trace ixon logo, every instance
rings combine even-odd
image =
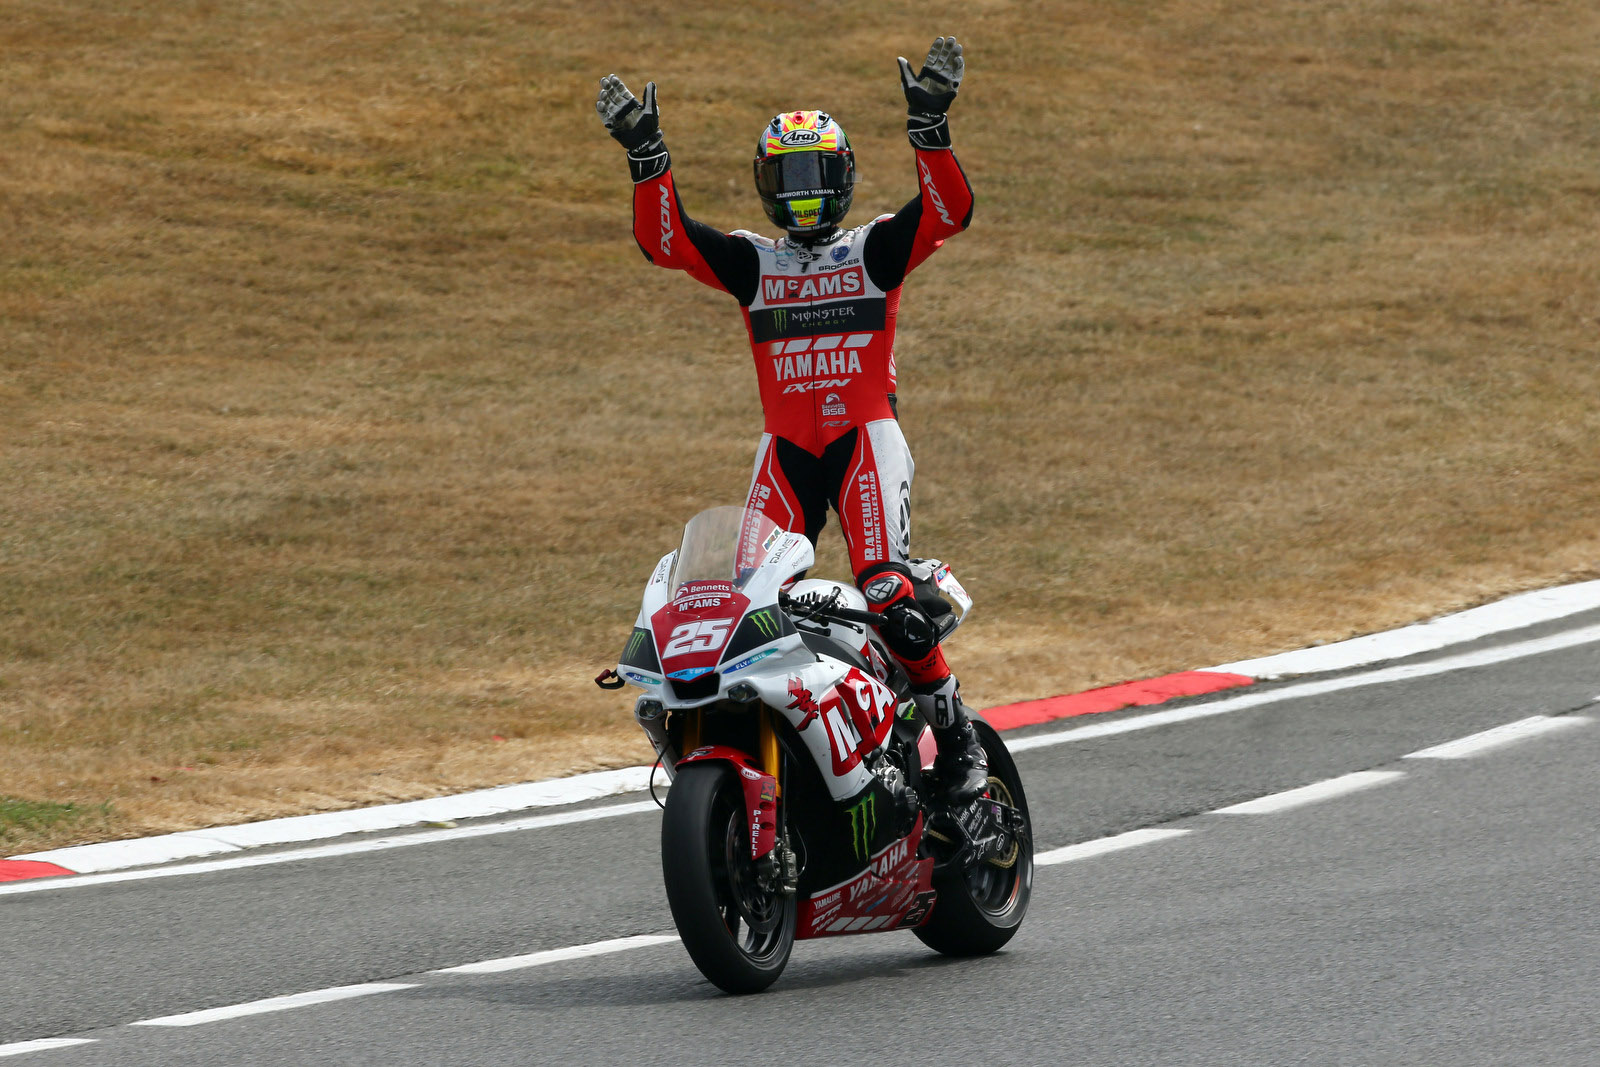
[[[821,379],[813,381],[798,381],[787,385],[783,391],[783,395],[801,394],[823,389],[842,388],[850,384],[851,379]]]
[[[955,225],[935,184],[931,171],[926,162],[919,157],[918,162],[920,172],[926,194],[933,204],[940,218],[946,225],[951,226]]]
[[[787,304],[860,294],[864,289],[863,270],[858,266],[801,278],[790,278],[763,276],[762,281],[762,295],[767,305]]]
[[[671,243],[674,233],[672,223],[674,214],[667,186],[664,182],[660,187],[659,196],[659,209],[661,233],[659,245],[661,254],[671,256]]]

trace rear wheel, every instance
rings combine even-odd
[[[1023,813],[1024,828],[1013,847],[1003,854],[979,862],[963,870],[953,864],[936,872],[933,884],[939,895],[928,921],[914,931],[917,937],[934,950],[951,956],[976,956],[996,952],[1014,936],[1027,910],[1033,877],[1033,853],[1030,820],[1020,774],[998,734],[987,722],[974,718],[972,723],[986,752],[990,772],[988,796]]]
[[[713,983],[730,994],[762,991],[778,978],[787,963],[795,937],[797,906],[795,897],[762,889],[749,850],[749,839],[742,788],[730,767],[721,762],[688,765],[676,777],[668,796],[662,824],[662,865],[668,901],[680,937],[699,970]]]

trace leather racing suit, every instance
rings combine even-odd
[[[803,532],[815,543],[831,503],[839,517],[855,578],[878,613],[913,595],[906,565],[909,553],[909,497],[914,465],[896,418],[895,330],[901,290],[906,275],[970,222],[974,195],[952,150],[913,147],[920,193],[897,212],[806,244],[787,237],[775,240],[741,229],[725,234],[685,214],[669,166],[634,186],[634,236],[647,260],[659,266],[683,270],[705,284],[734,296],[743,310],[765,416],[747,506],[761,510],[787,531]],[[889,644],[914,684],[925,686],[950,680],[950,671],[938,646]]]

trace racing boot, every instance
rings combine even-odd
[[[951,674],[942,681],[913,687],[912,696],[923,719],[932,727],[937,750],[933,771],[943,799],[953,806],[964,804],[980,795],[987,788],[988,768],[986,756],[960,698],[957,680]]]

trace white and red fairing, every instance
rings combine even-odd
[[[936,895],[931,885],[932,858],[918,859],[917,853],[924,829],[920,814],[910,833],[872,856],[867,870],[839,884],[811,895],[799,905],[796,938],[805,939],[919,926],[930,916]]]
[[[748,818],[750,855],[753,860],[759,859],[772,851],[776,844],[777,786],[775,778],[766,772],[746,753],[728,746],[710,745],[689,752],[678,761],[678,767],[697,762],[718,761],[730,764],[737,770],[745,801],[745,808]]]
[[[729,688],[744,682],[755,688],[762,702],[783,714],[804,742],[835,801],[857,797],[877,780],[863,760],[887,744],[897,705],[895,694],[881,680],[844,661],[812,652],[792,629],[759,646],[728,654],[728,642],[748,613],[776,607],[780,588],[815,562],[811,544],[803,535],[783,531],[762,514],[731,507],[704,511],[687,524],[683,546],[661,559],[646,587],[636,627],[650,632],[664,677],[656,681],[621,663],[617,673],[669,709],[696,707],[727,698]],[[714,670],[719,673],[716,689],[685,700],[677,697],[671,680],[693,681]],[[666,739],[640,720],[662,751],[670,774],[678,756],[666,748]]]
[[[648,622],[666,677],[690,681],[717,668],[732,633],[752,605],[749,598],[737,590],[731,582],[715,580],[694,580],[680,583],[671,600],[650,615]]]

